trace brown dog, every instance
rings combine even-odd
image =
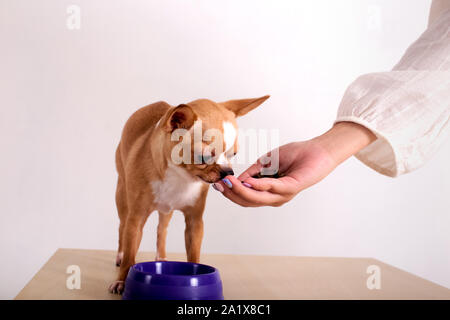
[[[235,118],[244,115],[264,102],[269,96],[259,98],[236,100],[219,103],[204,99],[197,100],[174,107],[164,102],[158,102],[139,109],[129,119],[125,125],[119,145],[116,152],[116,163],[118,174],[118,180],[116,192],[116,203],[120,220],[119,235],[119,245],[116,263],[120,268],[117,280],[110,285],[109,290],[120,294],[124,288],[124,281],[130,268],[135,262],[135,257],[141,241],[144,224],[152,211],[159,210],[159,222],[157,232],[157,251],[156,260],[166,260],[165,243],[168,225],[174,210],[179,210],[183,212],[186,224],[185,235],[185,243],[188,262],[199,262],[201,245],[203,234],[203,214],[209,183],[213,183],[233,173],[228,159],[237,153],[237,127]]]

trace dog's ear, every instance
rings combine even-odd
[[[172,132],[177,129],[181,128],[188,129],[192,126],[197,118],[192,108],[185,104],[180,104],[180,105],[171,110],[169,113],[165,127],[167,132]]]
[[[257,107],[270,97],[270,94],[259,98],[247,99],[231,100],[224,102],[221,103],[224,107],[233,112],[234,112],[235,116],[238,117],[245,115],[247,113]]]

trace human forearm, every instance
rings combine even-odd
[[[439,18],[441,14],[450,9],[450,1],[446,0],[433,0],[432,3],[430,10],[429,17],[429,26]]]
[[[332,128],[322,135],[315,138],[316,142],[329,153],[330,157],[332,158],[336,165],[338,165],[371,143],[376,140],[376,136],[368,129],[361,125],[351,122],[337,122]]]

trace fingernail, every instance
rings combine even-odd
[[[220,192],[223,192],[224,191],[223,186],[218,183],[215,183],[212,185],[214,189]]]
[[[232,183],[228,180],[230,179],[224,178],[226,179],[222,179],[222,180],[228,188],[232,188]]]
[[[248,184],[250,183],[243,182],[242,183],[245,187],[252,188],[252,185]]]

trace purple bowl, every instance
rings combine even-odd
[[[172,261],[153,261],[135,264],[130,268],[125,284],[125,289],[122,298],[124,300],[224,300],[223,294],[222,284],[218,270],[214,267],[202,264]]]

